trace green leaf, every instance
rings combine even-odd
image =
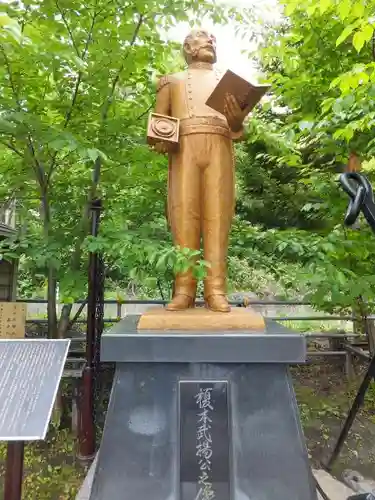
[[[333,98],[328,98],[324,100],[321,105],[322,111],[323,114],[328,112],[332,107],[332,106],[335,101],[335,99]]]
[[[87,149],[87,155],[91,160],[95,162],[99,156],[99,151],[96,149]]]
[[[367,24],[362,28],[361,32],[365,41],[366,42],[370,41],[374,33],[374,28],[371,24]]]
[[[321,14],[325,13],[326,11],[332,7],[332,3],[331,0],[320,0],[319,5],[319,9]]]
[[[9,33],[12,37],[18,43],[22,42],[23,37],[21,28],[17,21],[9,17],[6,13],[2,12],[0,12],[0,28],[2,28],[3,29],[5,33]]]
[[[79,70],[81,71],[85,71],[87,67],[87,63],[79,57],[75,56],[73,56],[72,59],[76,65]]]
[[[318,8],[319,4],[317,3],[313,3],[308,6],[307,5],[306,11],[309,16],[313,16]]]
[[[285,15],[288,16],[289,16],[294,13],[298,6],[298,2],[295,0],[287,0],[285,10]]]
[[[363,72],[358,75],[360,81],[358,82],[361,84],[365,84],[369,82],[370,78],[368,74],[364,72]]]
[[[356,32],[353,37],[353,43],[352,41],[354,48],[358,51],[356,52],[360,52],[362,49],[367,40],[366,39],[366,33],[362,30]]]
[[[350,0],[340,0],[337,5],[337,7],[339,14],[341,20],[344,21],[349,15],[351,10],[351,6],[352,4]]]
[[[365,5],[363,0],[358,0],[358,1],[353,4],[352,3],[351,13],[354,17],[361,18],[364,16],[365,12]]]
[[[6,13],[2,12],[0,12],[0,27],[3,27],[8,25],[12,23],[13,21]]]
[[[354,131],[352,128],[346,127],[347,128],[338,129],[333,135],[334,139],[344,139],[348,142],[352,139],[354,135]]]
[[[204,266],[202,267],[210,268],[212,267],[211,263],[205,260],[201,260],[199,263],[199,265]]]
[[[336,42],[336,47],[338,46],[346,40],[352,33],[356,27],[356,25],[355,24],[351,24],[345,27],[345,28],[337,39]]]

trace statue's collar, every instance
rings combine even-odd
[[[190,63],[188,68],[191,69],[202,69],[213,70],[213,64],[206,62],[196,61],[198,62],[194,62]]]

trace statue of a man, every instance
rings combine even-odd
[[[236,99],[231,95],[226,96],[224,115],[208,107],[205,103],[222,76],[214,67],[216,60],[216,38],[205,30],[194,30],[186,38],[183,45],[184,56],[188,66],[187,71],[162,77],[158,83],[155,113],[174,117],[180,119],[179,146],[177,151],[169,151],[167,143],[158,143],[154,148],[161,153],[169,153],[168,218],[172,233],[174,244],[184,248],[199,249],[203,239],[204,259],[210,263],[204,283],[204,295],[207,308],[218,312],[229,312],[230,308],[226,296],[227,253],[229,232],[234,211],[235,198],[234,191],[234,170],[233,141],[241,138],[243,131],[243,121],[250,111],[242,110]],[[167,309],[171,311],[183,310],[194,306],[197,283],[191,271],[176,276],[172,301],[168,304]]]

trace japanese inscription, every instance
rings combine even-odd
[[[200,471],[200,475],[198,481],[200,488],[198,494],[198,498],[205,500],[210,500],[215,498],[215,494],[213,490],[212,483],[210,482],[209,471],[211,471],[212,445],[211,427],[212,421],[210,414],[214,411],[213,402],[211,398],[212,388],[210,387],[203,389],[201,386],[198,393],[195,397],[199,412],[198,412],[196,440],[197,440],[196,449],[196,457],[197,455]]]
[[[8,302],[0,302],[0,339],[19,339],[24,338],[25,334],[26,316],[26,304],[22,303]]]
[[[228,381],[187,381],[183,380],[179,382],[180,440],[180,500],[230,500],[230,453],[228,401]]]
[[[46,434],[54,402],[62,374],[70,343],[70,340],[25,339],[21,340],[0,340],[0,441],[24,441],[44,439]]]

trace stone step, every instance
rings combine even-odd
[[[349,496],[354,494],[354,491],[341,482],[336,479],[327,472],[323,470],[313,470],[314,475],[323,490],[326,494],[330,500],[346,500]],[[318,500],[323,500],[322,496],[318,494]]]

